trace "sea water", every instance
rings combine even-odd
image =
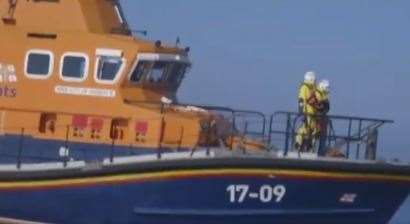
[[[392,220],[390,224],[410,224],[410,197],[408,197],[406,201],[395,216]]]

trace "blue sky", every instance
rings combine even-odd
[[[207,0],[199,1],[177,0],[122,0],[126,16],[133,29],[146,29],[149,33],[148,38],[173,43],[179,35],[183,44],[192,47],[191,55],[193,67],[183,84],[178,95],[181,101],[186,102],[224,105],[237,108],[254,109],[269,113],[278,110],[296,110],[296,99],[297,89],[306,70],[315,70],[320,77],[331,79],[332,84],[332,114],[378,117],[396,120],[394,125],[382,129],[380,149],[383,157],[395,157],[410,162],[410,140],[408,136],[410,125],[410,27],[410,0],[342,0],[338,1],[320,0],[299,1],[295,0]]]

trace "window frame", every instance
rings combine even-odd
[[[88,77],[89,69],[89,65],[90,63],[88,54],[81,52],[66,52],[61,56],[60,61],[60,68],[59,75],[61,80],[68,82],[81,82],[85,81]],[[67,77],[63,75],[63,71],[64,59],[68,56],[79,57],[83,57],[85,60],[84,76],[81,78]]]
[[[139,53],[136,58],[136,59],[133,63],[127,78],[130,83],[135,85],[142,84],[144,83],[140,80],[137,82],[131,80],[131,77],[134,71],[138,65],[140,61],[150,61],[154,62],[154,63],[158,61],[167,62],[177,62],[184,63],[190,66],[191,66],[191,63],[187,56],[180,55],[174,54],[153,53]]]
[[[25,76],[31,79],[37,79],[44,80],[49,78],[53,74],[54,68],[54,54],[52,51],[43,49],[31,49],[26,52],[26,53],[24,65],[24,72]],[[45,75],[39,74],[34,74],[28,73],[27,68],[28,70],[28,65],[29,55],[31,54],[39,54],[48,55],[50,58],[49,65],[49,69],[48,74],[43,74]]]
[[[127,61],[124,57],[115,55],[111,55],[107,54],[108,55],[103,55],[99,54],[101,55],[96,55],[96,59],[94,67],[94,80],[96,83],[110,85],[116,84],[121,77],[126,67],[126,63]],[[105,57],[117,57],[121,58],[122,64],[119,69],[117,73],[115,74],[115,78],[112,80],[103,80],[98,78],[99,62],[100,64],[101,57]]]

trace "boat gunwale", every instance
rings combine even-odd
[[[38,164],[37,169],[29,169],[22,164],[23,169],[19,169],[15,166],[7,165],[8,169],[2,169],[0,165],[0,183],[16,181],[29,181],[58,180],[95,177],[103,177],[121,175],[149,173],[158,173],[192,171],[199,172],[223,170],[233,171],[236,170],[244,173],[248,170],[257,172],[261,170],[263,174],[273,173],[283,171],[300,173],[300,176],[307,176],[314,174],[324,178],[340,177],[343,178],[363,179],[389,181],[396,181],[410,183],[410,165],[400,165],[388,163],[378,163],[342,161],[319,159],[315,160],[309,159],[304,159],[265,157],[243,157],[245,156],[216,157],[212,155],[201,154],[191,158],[172,157],[159,159],[154,155],[149,159],[137,161],[135,159],[142,156],[125,157],[128,161],[120,162],[116,162],[117,157],[112,164],[108,159],[104,162],[95,162],[87,163],[83,161],[67,162],[67,167],[62,163],[50,163]],[[44,169],[40,168],[44,165]]]

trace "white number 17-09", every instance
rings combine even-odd
[[[286,189],[284,185],[277,185],[273,186],[269,185],[262,185],[257,192],[250,192],[250,185],[245,185],[239,184],[241,185],[230,185],[225,189],[229,194],[229,199],[230,203],[243,203],[247,199],[257,199],[264,203],[268,203],[274,201],[277,203],[281,202],[286,193]]]

